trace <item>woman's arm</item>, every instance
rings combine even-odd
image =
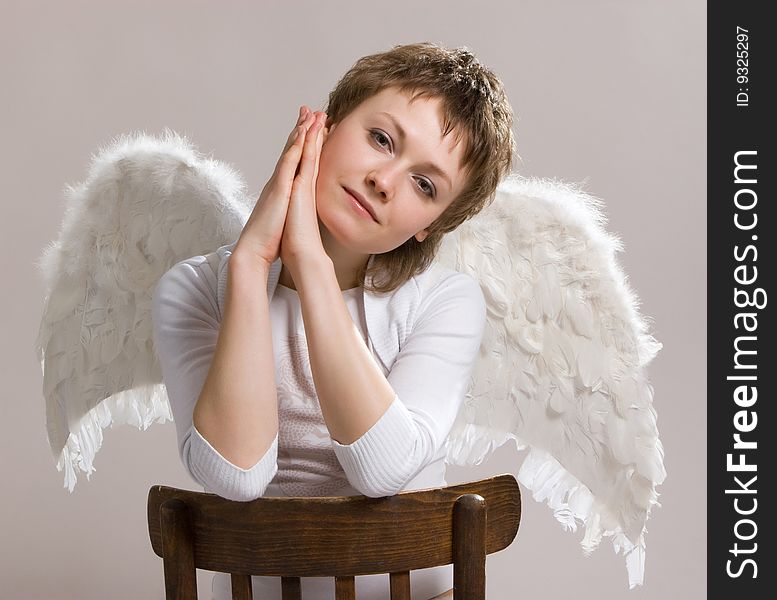
[[[209,491],[234,500],[250,500],[261,496],[277,471],[278,417],[269,305],[266,289],[270,266],[278,257],[292,182],[302,152],[301,143],[312,119],[305,120],[302,107],[297,124],[289,137],[273,174],[263,190],[234,248],[227,267],[227,290],[219,319],[217,298],[217,275],[204,257],[196,257],[175,266],[159,280],[154,295],[154,331],[155,343],[175,420],[181,457],[190,474]]]
[[[351,319],[332,268],[324,262],[310,261],[295,273],[294,278],[300,297],[311,368],[321,409],[336,455],[353,487],[366,496],[378,497],[396,494],[438,454],[449,434],[467,391],[484,330],[486,309],[482,292],[476,280],[460,273],[449,276],[428,293],[419,307],[413,329],[386,377],[372,356]]]
[[[278,256],[295,173],[300,160],[305,132],[313,120],[301,106],[297,123],[288,138],[273,174],[265,186],[235,246],[229,261],[225,305],[216,351],[206,380],[194,410],[193,421],[196,428],[221,455],[239,467],[250,468],[267,452],[278,433],[277,400],[269,307],[269,301],[266,292],[269,269]]]
[[[323,417],[332,439],[341,444],[350,444],[359,438],[373,426],[392,404],[395,393],[365,344],[345,304],[331,259],[325,254],[316,259],[302,260],[294,274],[294,281],[299,295],[312,373]]]
[[[194,409],[193,424],[203,437],[226,459],[240,468],[248,469],[257,463],[269,449],[278,432],[277,399],[268,297],[266,293],[268,270],[262,262],[252,261],[237,253],[233,253],[228,263],[227,287],[221,325],[215,352],[207,377]]]
[[[154,342],[176,427],[180,457],[189,474],[208,491],[233,500],[246,501],[261,496],[277,471],[277,437],[273,439],[269,448],[259,461],[249,469],[241,468],[223,457],[193,424],[193,412],[213,362],[220,333],[221,316],[218,309],[218,278],[215,264],[222,258],[218,252],[213,255],[192,257],[175,265],[161,277],[155,288],[153,296],[153,324]]]

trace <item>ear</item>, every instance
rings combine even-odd
[[[428,231],[429,230],[425,229],[416,233],[414,237],[416,238],[418,242],[423,242],[426,238],[428,235]]]
[[[329,126],[324,125],[322,136],[323,134],[323,141],[326,141],[327,137],[335,128],[337,124],[335,123],[334,123]]]

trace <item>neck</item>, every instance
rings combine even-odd
[[[319,230],[323,247],[333,264],[338,284],[341,290],[345,290],[360,286],[364,283],[356,279],[356,275],[359,269],[368,262],[370,255],[355,254],[337,242],[319,220]],[[289,288],[296,290],[292,276],[284,264],[281,271],[278,283]]]

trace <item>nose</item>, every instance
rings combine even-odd
[[[389,169],[384,167],[377,167],[368,173],[367,182],[370,188],[384,201],[390,199],[392,196],[394,187],[392,181],[393,176]]]

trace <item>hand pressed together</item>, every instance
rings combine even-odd
[[[281,243],[280,256],[284,266],[294,274],[302,261],[319,257],[325,254],[319,230],[316,203],[316,185],[321,151],[324,138],[326,115],[322,112],[311,113],[312,122],[304,134],[298,172],[293,181]]]
[[[274,171],[264,188],[248,220],[244,226],[233,253],[237,255],[243,255],[263,266],[268,267],[280,256],[284,264],[292,268],[304,257],[314,255],[319,256],[324,253],[318,228],[315,197],[315,190],[319,158],[324,135],[322,131],[326,117],[325,113],[314,113],[304,105],[300,110],[298,121],[288,138]]]

